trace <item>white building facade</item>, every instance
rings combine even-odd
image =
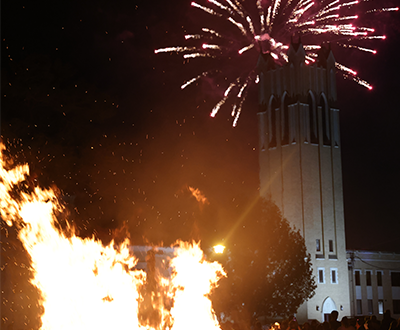
[[[283,216],[303,235],[307,249],[311,256],[317,287],[314,297],[303,304],[298,310],[297,317],[300,323],[313,319],[324,322],[332,310],[338,310],[340,318],[351,314],[348,271],[345,242],[339,124],[339,115],[336,103],[335,60],[330,50],[323,48],[315,65],[305,64],[305,52],[301,43],[297,44],[292,43],[288,51],[288,63],[282,66],[276,66],[269,54],[261,54],[258,65],[260,80],[259,100],[260,110],[258,114],[259,124],[259,136],[260,192],[261,196],[272,200],[280,209]]]
[[[355,316],[366,315],[375,315],[381,319],[385,310],[389,309],[395,319],[400,318],[400,254],[385,252],[363,251],[355,251],[347,250],[347,256],[349,267],[350,296],[351,308],[351,315]]]
[[[282,66],[277,66],[269,54],[260,55],[258,66],[260,81],[259,86],[259,100],[260,110],[258,114],[259,134],[260,196],[270,199],[280,208],[283,216],[303,235],[307,249],[311,256],[317,287],[315,295],[300,307],[296,316],[300,323],[314,319],[321,322],[327,319],[332,310],[339,311],[339,320],[345,316],[375,315],[382,319],[384,311],[390,309],[394,318],[400,318],[400,254],[377,252],[346,251],[342,183],[342,174],[339,127],[339,111],[336,105],[335,59],[330,49],[322,48],[314,65],[305,64],[305,52],[301,42],[297,44],[291,44],[288,51],[288,63]]]

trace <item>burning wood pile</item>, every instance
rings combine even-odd
[[[57,218],[64,210],[53,190],[26,185],[30,170],[27,165],[12,167],[7,165],[3,157],[2,147],[0,158],[0,213],[2,221],[10,227],[16,227],[19,239],[30,256],[30,266],[33,276],[29,281],[41,292],[40,304],[44,307],[41,317],[42,329],[50,330],[75,329],[169,329],[173,330],[188,329],[221,329],[213,310],[209,295],[225,272],[220,264],[206,261],[199,244],[180,242],[157,262],[162,264],[156,267],[157,254],[164,250],[147,250],[147,271],[140,269],[139,260],[132,252],[132,246],[128,239],[118,246],[112,241],[107,247],[94,238],[83,239],[75,235],[73,228],[67,224],[67,229],[62,229]],[[8,320],[3,312],[3,325],[7,326],[18,320]],[[15,328],[26,328],[27,324],[16,324]]]

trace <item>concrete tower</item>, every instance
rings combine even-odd
[[[350,315],[350,304],[345,242],[339,126],[339,111],[336,106],[335,60],[330,49],[322,48],[315,64],[306,64],[304,46],[300,43],[291,44],[287,54],[289,62],[283,66],[277,66],[269,54],[260,55],[258,66],[260,80],[259,100],[260,110],[258,114],[259,130],[260,194],[276,203],[287,220],[302,233],[307,248],[311,256],[317,288],[315,296],[303,304],[298,310],[297,317],[300,322],[313,319],[324,321],[333,309],[339,311],[339,318]]]

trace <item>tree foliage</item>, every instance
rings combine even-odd
[[[292,228],[287,220],[283,218],[277,206],[272,201],[259,199],[244,218],[229,239],[228,246],[229,250],[222,261],[228,273],[228,277],[221,282],[216,304],[217,311],[229,315],[236,323],[245,316],[256,318],[262,316],[272,319],[277,316],[286,317],[294,313],[302,303],[313,296],[316,287],[312,273],[310,257],[306,250],[304,240],[299,231]]]

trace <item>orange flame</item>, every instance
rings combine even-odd
[[[29,175],[28,165],[18,166],[10,170],[5,169],[3,158],[3,146],[0,146],[0,214],[7,224],[19,228],[18,237],[31,257],[31,265],[34,275],[30,282],[39,289],[42,295],[41,303],[44,308],[44,313],[41,317],[43,329],[168,329],[173,330],[188,329],[220,329],[208,296],[211,290],[217,286],[217,282],[225,274],[220,264],[207,262],[198,244],[179,242],[179,248],[173,249],[174,253],[169,265],[171,275],[163,276],[159,270],[155,277],[157,283],[156,288],[162,292],[151,292],[153,296],[160,297],[165,296],[171,300],[167,305],[162,299],[153,299],[153,305],[162,316],[160,321],[156,326],[142,323],[138,314],[144,298],[141,292],[150,273],[135,269],[138,259],[131,255],[128,238],[119,247],[115,247],[113,242],[104,247],[100,241],[94,238],[84,239],[76,236],[71,229],[68,235],[57,229],[56,213],[63,210],[52,189],[44,190],[38,187],[34,188],[32,193],[21,191],[17,199],[12,198],[12,190]]]
[[[188,188],[190,192],[191,192],[193,197],[195,197],[198,202],[204,204],[209,204],[208,200],[207,199],[203,193],[197,188],[194,188],[189,186]]]

